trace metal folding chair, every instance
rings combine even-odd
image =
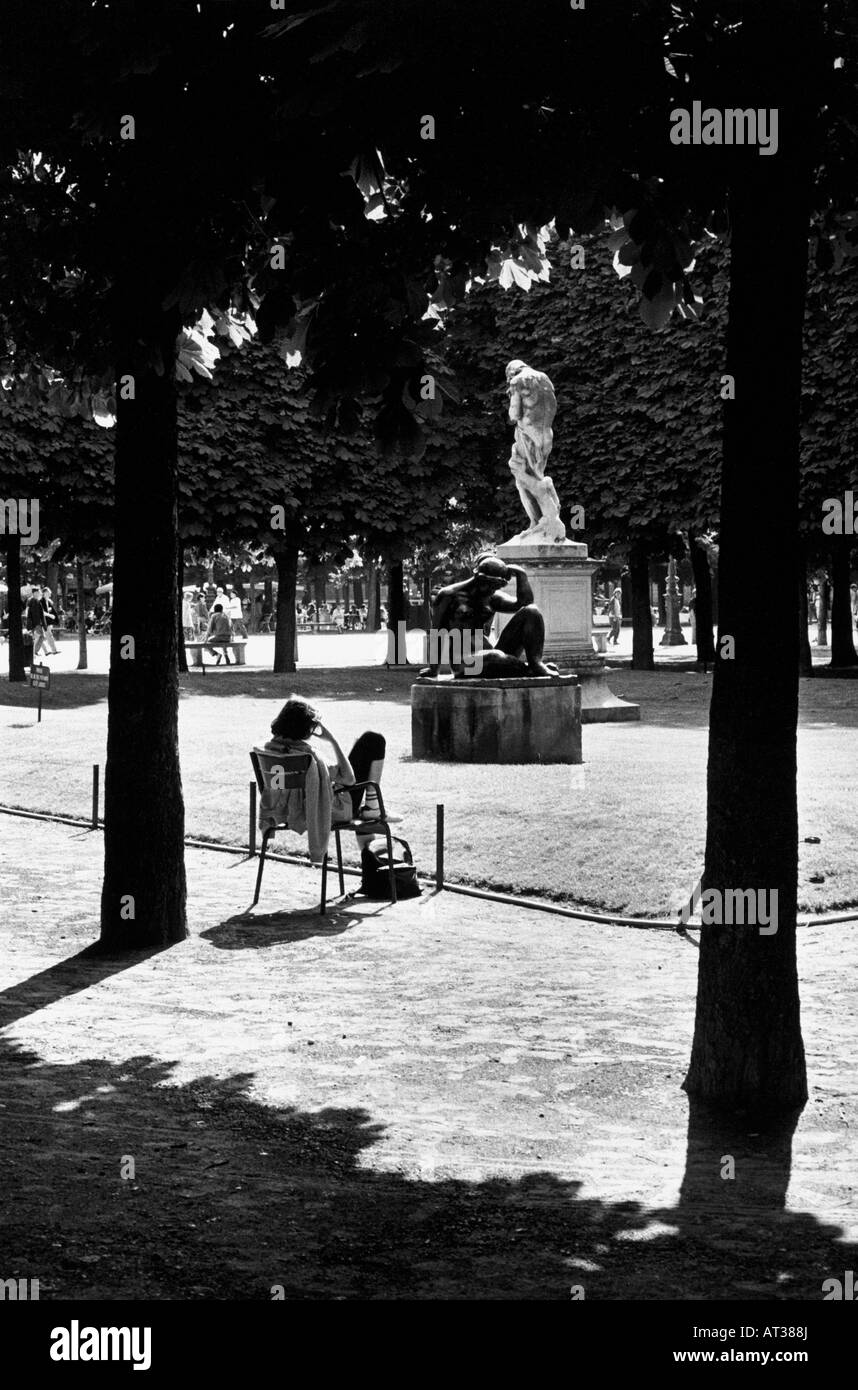
[[[373,788],[377,796],[379,813],[370,819],[355,817],[343,822],[333,822],[331,830],[335,840],[340,894],[345,894],[341,838],[342,831],[365,835],[383,834],[387,844],[391,903],[397,901],[392,839],[379,783],[366,781],[354,784],[349,790]],[[303,790],[312,761],[310,754],[277,754],[254,749],[249,753],[260,795],[267,789],[275,769],[279,773],[278,788]],[[253,907],[258,903],[268,846],[277,829],[289,829],[284,821],[263,831]],[[322,862],[320,915],[325,915],[328,865],[329,856],[326,852]],[[334,785],[334,793],[343,789],[338,785]]]

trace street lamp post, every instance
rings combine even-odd
[[[678,590],[676,572],[676,560],[672,557],[669,561],[667,580],[665,592],[666,624],[664,633],[659,645],[669,646],[688,645],[681,630],[680,619],[681,597]]]

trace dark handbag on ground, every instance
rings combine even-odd
[[[385,844],[378,851],[369,846],[363,847],[361,855],[361,891],[365,897],[376,900],[390,900],[389,865],[387,848]],[[419,897],[422,893],[410,848],[406,840],[392,836],[393,844],[403,846],[403,858],[398,858],[394,849],[394,874],[398,900]]]

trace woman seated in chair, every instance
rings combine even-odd
[[[330,799],[330,823],[346,823],[354,819],[373,821],[379,814],[378,798],[374,788],[354,785],[369,781],[380,783],[387,743],[380,733],[366,732],[358,738],[347,757],[335,737],[322,723],[316,710],[307,701],[293,696],[283,707],[271,726],[273,738],[263,746],[266,753],[283,755],[309,753],[321,774],[327,778],[331,794],[314,800],[313,804],[318,814],[323,816]],[[291,828],[303,833],[306,828],[311,845],[326,841],[329,825],[308,825],[308,808],[302,792],[283,792],[279,803],[274,792],[266,792],[260,808],[260,825],[264,816],[286,820]],[[336,762],[328,763],[318,748],[308,741],[312,738],[328,744]],[[359,844],[370,843],[372,832],[365,836],[358,835]],[[398,821],[400,817],[388,816],[389,821]]]

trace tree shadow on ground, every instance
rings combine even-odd
[[[8,1026],[54,1003],[135,966],[169,948],[160,946],[119,954],[111,954],[102,950],[97,942],[84,948],[73,956],[52,965],[23,981],[10,986],[0,992],[0,1028]]]
[[[694,1110],[690,1121],[688,1173],[678,1206],[654,1211],[634,1201],[606,1202],[586,1197],[582,1183],[544,1171],[472,1181],[436,1174],[413,1177],[372,1164],[372,1150],[386,1138],[384,1128],[363,1108],[325,1109],[312,1113],[260,1103],[249,1096],[251,1073],[174,1084],[175,1064],[137,1055],[119,1063],[98,1059],[56,1065],[7,1041],[0,1044],[0,1103],[4,1108],[5,1277],[40,1278],[41,1298],[268,1299],[278,1284],[289,1299],[569,1299],[572,1286],[581,1286],[587,1299],[821,1299],[823,1279],[855,1266],[858,1247],[838,1242],[839,1229],[783,1207],[790,1166],[791,1124],[765,1137]],[[736,1158],[736,1181],[719,1176],[725,1152]]]
[[[50,690],[45,693],[43,704],[43,723],[47,721],[60,710],[84,707],[107,702],[108,675],[83,672],[53,672]],[[37,692],[30,687],[29,683],[10,683],[7,677],[0,677],[0,707],[28,709],[32,708],[34,725],[36,720]]]
[[[198,672],[180,676],[180,694],[185,699],[201,696],[223,697],[238,696],[284,702],[293,693],[312,700],[318,699],[333,703],[365,699],[369,703],[409,703],[414,674],[401,671],[388,671],[381,667],[339,667],[335,668],[303,668],[293,673],[275,674],[270,671],[241,668],[232,672],[224,679],[209,680],[209,675],[201,676]]]

